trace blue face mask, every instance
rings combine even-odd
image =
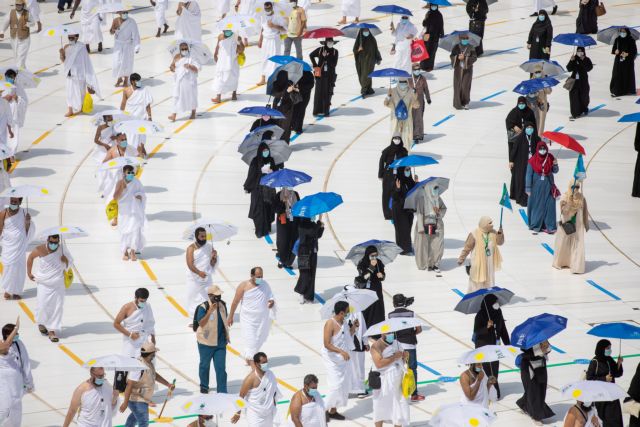
[[[13,342],[18,342],[20,340],[20,336],[19,335],[15,335],[14,339],[13,337]]]
[[[385,335],[384,340],[387,344],[392,344],[395,340],[395,336],[392,334],[388,334],[390,335]]]
[[[408,170],[404,171],[405,178],[406,177],[410,177],[411,175],[411,171],[409,170]]]
[[[228,38],[232,36],[233,32],[228,30],[224,30],[226,31],[223,31],[224,37]]]
[[[146,304],[146,302],[138,302],[137,305],[138,308],[141,309],[145,308]]]
[[[474,369],[475,372],[478,373],[482,370],[482,367],[479,367],[475,366]]]
[[[460,41],[461,45],[466,46],[469,44],[469,40],[467,39],[463,39]]]
[[[125,181],[130,182],[134,179],[135,175],[133,174],[129,174],[127,173],[124,178],[125,178]]]
[[[534,129],[530,127],[526,128],[525,131],[526,135],[530,136],[534,133]]]
[[[311,396],[315,398],[320,397],[320,395],[317,389],[315,388],[309,388],[308,393]]]
[[[119,142],[119,146],[122,148],[127,148],[128,144],[126,140],[124,140]]]
[[[434,11],[438,10],[438,6],[437,5],[433,5],[429,8],[433,11]]]
[[[8,78],[6,79],[7,81],[8,82],[12,84],[14,84],[15,80],[14,78]]]
[[[14,211],[18,210],[19,206],[20,205],[14,204],[10,204],[9,207],[10,210]]]
[[[539,21],[542,22],[545,20],[545,16],[543,15],[539,15],[538,18]]]
[[[52,251],[56,251],[58,249],[59,245],[59,243],[50,243],[52,242],[48,243],[48,248]]]
[[[627,36],[626,32],[622,32],[620,34],[619,32],[619,36],[622,38],[625,38]]]
[[[604,351],[604,355],[608,357],[611,356],[612,352],[612,350],[610,349],[605,349]]]
[[[363,31],[362,34],[364,37],[368,37],[370,34],[370,32],[368,31]]]
[[[104,384],[105,380],[102,378],[95,378],[94,383],[97,386],[102,386]]]
[[[523,103],[519,103],[518,106],[518,107],[520,110],[524,110],[526,106],[527,105]]]
[[[255,281],[256,285],[263,285],[265,283],[263,278],[256,278]]]
[[[264,151],[262,151],[262,157],[265,158],[269,157],[270,153],[270,151],[266,150]]]

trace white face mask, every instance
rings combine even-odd
[[[399,138],[393,138],[392,140],[393,144],[398,145],[401,143],[401,139]]]
[[[577,52],[577,56],[580,58],[583,58],[585,55],[585,53],[583,52]]]
[[[334,46],[334,42],[327,42],[326,45],[328,48],[332,48]]]
[[[123,21],[124,20],[128,19],[128,13],[122,13],[121,18],[122,16]]]
[[[493,304],[492,307],[494,310],[498,310],[500,307],[499,302],[498,304],[497,302]]]
[[[180,52],[181,56],[185,57],[189,55],[189,50],[181,50]]]

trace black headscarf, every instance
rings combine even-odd
[[[266,142],[262,141],[259,145],[256,153],[257,163],[261,167],[267,164],[271,164],[271,169],[275,171],[275,162],[271,154],[271,150]],[[270,154],[266,158],[261,155],[264,150],[268,150]]]
[[[493,307],[493,303],[494,304],[498,301],[497,297],[493,294],[489,294],[484,297],[481,306],[477,314],[478,318],[478,321],[482,322],[485,326],[489,320],[491,320],[496,324],[503,321],[502,313],[500,308],[496,310]]]
[[[409,190],[410,189],[415,185],[415,181],[414,181],[412,176],[407,177],[406,175],[405,177],[405,170],[410,170],[410,168],[403,167],[399,167],[396,176],[399,181],[400,179],[401,186],[407,185]]]
[[[545,17],[544,21],[540,21],[538,17],[536,17],[536,20],[532,26],[532,31],[537,34],[540,34],[546,31],[551,27],[552,27],[552,24],[547,12],[544,10],[540,10],[539,12],[539,16],[543,16]]]
[[[628,394],[630,398],[636,401],[640,402],[640,362],[637,366],[636,371],[632,379],[628,390]]]
[[[519,96],[515,107],[511,110],[507,116],[506,121],[506,126],[507,130],[511,130],[515,126],[522,128],[523,124],[529,122],[536,124],[535,115],[529,107],[525,96]],[[521,103],[525,103],[525,108],[521,110],[517,106]]]
[[[596,344],[595,353],[595,359],[599,361],[600,362],[607,362],[607,361],[612,358],[610,356],[606,356],[604,352],[606,348],[611,346],[611,342],[609,340],[603,339]]]
[[[358,51],[359,47],[363,48],[364,52],[375,57],[378,50],[377,40],[368,28],[361,28],[358,32],[354,44],[353,48],[353,52],[355,55]],[[362,33],[364,30],[369,31],[369,36],[365,37]]]
[[[365,250],[365,252],[363,256],[358,264],[358,269],[361,271],[366,271],[370,264],[370,261],[369,256],[373,253],[377,253],[378,251],[376,247],[372,245],[369,245]],[[377,261],[380,263],[380,260]]]

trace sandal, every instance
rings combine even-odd
[[[54,335],[49,335],[49,339],[52,343],[56,343],[59,342],[59,338]]]
[[[38,325],[38,329],[41,334],[46,335],[48,334],[48,330],[42,325]]]

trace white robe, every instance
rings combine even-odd
[[[350,393],[357,394],[365,392],[365,352],[361,351],[355,351],[354,339],[351,339],[349,366],[350,384]],[[350,321],[354,322],[357,318],[360,326],[356,330],[353,337],[359,341],[361,347],[368,344],[368,339],[363,336],[366,331],[366,323],[362,314],[362,312],[355,312],[351,314]]]
[[[10,217],[5,218],[4,226],[0,240],[2,248],[2,252],[1,259],[3,267],[2,276],[2,286],[5,292],[14,295],[21,295],[24,289],[24,285],[26,277],[26,253],[29,241],[35,234],[35,224],[32,219],[28,234],[25,230],[25,219],[26,211],[20,207],[18,213]]]
[[[201,71],[201,65],[194,59],[190,57],[182,57],[175,65],[173,99],[173,112],[177,114],[184,112],[190,112],[197,109],[198,101],[198,86],[197,82],[199,73],[187,69],[184,65],[189,64],[194,66]]]
[[[13,38],[9,37],[10,43],[12,47],[16,65],[19,67],[26,69],[26,61],[30,45],[30,36],[24,39]],[[2,32],[6,33],[10,26],[10,12],[5,14],[5,18],[2,25]],[[28,14],[27,24],[29,27],[33,27],[35,22],[34,15]],[[18,19],[21,13],[17,13]],[[38,13],[39,11],[39,5],[38,7]]]
[[[118,201],[118,228],[121,238],[121,252],[132,249],[139,253],[145,246],[144,230],[146,226],[146,217],[145,213],[146,203],[146,195],[142,184],[136,177],[128,183],[121,197]],[[135,196],[141,196],[143,200],[138,200]]]
[[[207,288],[212,284],[212,275],[215,269],[210,263],[212,253],[214,248],[209,242],[201,247],[194,250],[194,265],[197,269],[206,273],[204,280],[187,268],[186,275],[186,287],[187,293],[186,304],[188,312],[191,316],[194,313],[198,305],[208,300]]]
[[[230,10],[231,1],[229,0],[217,0],[215,1],[216,11],[219,16],[226,15]]]
[[[13,116],[10,105],[4,98],[0,98],[0,144],[4,145],[9,146],[8,137],[8,130],[7,126],[11,126],[13,131],[14,123]]]
[[[74,112],[80,111],[82,106],[87,87],[89,87],[96,91],[96,95],[99,99],[100,95],[99,86],[93,66],[84,44],[80,43],[65,45],[65,52],[66,58],[64,62],[64,74],[66,77],[66,94],[67,106],[72,108]]]
[[[26,348],[23,343],[14,341],[6,355],[0,355],[0,426],[5,427],[20,427],[22,424],[22,398],[26,390],[33,391],[34,385],[29,356]],[[20,346],[19,352],[17,346]]]
[[[327,408],[325,407],[323,399],[318,395],[314,400],[310,400],[302,405],[300,419],[303,427],[327,427],[325,412]],[[289,427],[295,427],[295,425],[290,418],[286,426]],[[306,399],[306,395],[302,397]]]
[[[252,359],[255,354],[260,351],[262,346],[268,337],[271,324],[273,310],[268,308],[268,301],[275,299],[270,287],[266,282],[244,292],[240,314],[240,321],[242,337],[245,349],[244,354],[245,359]]]
[[[154,12],[156,23],[158,28],[162,28],[167,22],[165,14],[169,4],[169,0],[156,0],[156,4],[154,7]]]
[[[107,205],[112,200],[117,183],[122,176],[121,169],[116,168],[114,169],[97,169],[96,176],[98,180],[98,191],[102,196]],[[136,150],[132,145],[128,145],[124,152],[124,156],[130,156],[135,157],[138,155]],[[99,163],[101,165],[106,156],[106,152]]]
[[[114,45],[112,57],[112,75],[114,78],[129,77],[133,71],[134,65],[134,54],[139,48],[141,43],[137,24],[133,18],[127,18],[116,31],[114,37]]]
[[[215,95],[236,91],[238,86],[240,68],[237,59],[237,46],[238,44],[235,32],[232,36],[221,40],[219,45],[218,60],[216,66],[212,88]]]
[[[60,245],[56,251],[44,256],[37,258],[37,267],[34,274],[37,287],[37,299],[36,324],[45,326],[48,330],[58,332],[61,330],[65,291],[64,276],[64,270],[68,268],[61,260],[63,253],[69,261],[69,268],[72,264],[72,259],[67,249]]]
[[[480,386],[476,395],[474,399],[470,401],[463,392],[461,398],[461,403],[466,404],[476,404],[484,407],[485,408],[489,408],[489,401],[497,401],[497,393],[493,385],[489,390],[487,387],[488,379],[488,375],[483,375]],[[474,387],[478,379],[476,378],[474,382],[470,384],[470,387]]]
[[[142,346],[148,339],[151,335],[155,335],[155,320],[151,306],[147,301],[143,309],[138,308],[129,316],[120,323],[122,327],[131,333],[138,332],[140,335],[137,340],[133,340],[127,336],[123,336],[122,354],[126,356],[138,358],[141,352],[140,350]]]
[[[408,21],[405,22],[401,20],[393,33],[395,46],[394,64],[393,68],[403,70],[411,74],[412,70],[411,53],[411,44],[412,40],[405,38],[409,35],[415,37],[418,33],[417,29],[414,24]]]
[[[323,346],[321,352],[322,356],[327,372],[327,384],[328,390],[325,400],[325,407],[328,409],[342,407],[347,405],[349,392],[351,388],[349,371],[350,367],[349,361],[345,361],[340,354],[328,350]],[[350,333],[346,322],[341,327],[336,320],[332,318],[331,320],[340,326],[342,330],[331,337],[331,341],[334,346],[348,352],[349,350],[349,341],[353,338]]]
[[[125,112],[138,119],[147,120],[148,118],[146,107],[152,104],[153,100],[150,90],[146,87],[134,89],[131,94],[127,99],[125,106]],[[126,133],[128,144],[137,150],[138,145],[146,143],[146,135],[142,135],[130,133]]]
[[[103,34],[102,36],[101,26],[104,22],[104,15],[97,12],[101,2],[98,0],[81,0],[81,13],[80,17],[81,27],[81,40],[83,44],[95,44],[103,42]]]
[[[247,402],[246,412],[247,424],[252,427],[272,427],[276,418],[277,408],[275,403],[281,394],[277,386],[277,381],[275,376],[271,371],[267,370],[261,379],[258,387],[249,390],[245,398]],[[254,370],[254,375],[257,375]]]
[[[40,21],[40,16],[41,10],[37,0],[27,0],[26,5],[26,7],[30,15],[31,19],[34,23],[36,23]]]
[[[12,114],[13,125],[12,130],[14,134],[14,138],[9,138],[8,147],[12,153],[17,153],[20,141],[21,128],[24,126],[28,103],[28,99],[25,89],[18,83],[14,83],[15,87],[3,93],[12,96],[17,95],[17,99],[9,102],[9,107]]]
[[[270,21],[273,25],[277,25],[287,29],[287,23],[281,16],[274,13],[272,16],[262,16],[262,34],[263,38],[261,51],[263,60],[262,71],[262,75],[268,78],[279,65],[274,62],[269,60],[270,57],[282,54],[282,40],[280,37],[281,31],[275,28],[271,28],[267,25]]]
[[[556,6],[556,4],[555,0],[534,0],[533,3],[533,12],[538,12],[541,10],[551,9]]]
[[[202,21],[201,11],[198,2],[194,0],[187,1],[187,6],[183,7],[181,14],[177,16],[175,27],[175,35],[177,40],[202,41],[202,27],[201,19]]]
[[[0,193],[11,186],[10,177],[4,166],[4,162],[0,160]],[[2,209],[9,204],[9,197],[2,197],[0,200],[0,209]]]
[[[111,404],[112,400],[112,387],[107,381],[101,386],[93,386],[81,395],[81,404],[78,415],[76,419],[77,427],[112,427],[112,418],[114,414]]]
[[[596,405],[592,405],[586,415],[587,419],[583,427],[595,427],[595,425],[593,421],[594,416],[598,421],[598,425],[599,427],[603,426],[603,421],[599,418],[597,410],[595,406]],[[567,417],[569,413],[569,412],[568,409],[563,422]],[[578,416],[580,417],[578,418],[582,420],[582,416]]]
[[[341,10],[343,16],[348,17],[359,17],[361,12],[361,7],[360,0],[342,0]]]
[[[396,360],[395,362],[380,369],[374,369],[381,373],[381,388],[373,391],[373,422],[388,421],[395,425],[406,426],[410,425],[410,413],[408,399],[403,397],[401,386],[401,382],[404,374],[404,366],[402,361]],[[402,350],[400,343],[396,340],[394,343],[386,347],[382,353],[382,358],[388,358],[395,353]]]

